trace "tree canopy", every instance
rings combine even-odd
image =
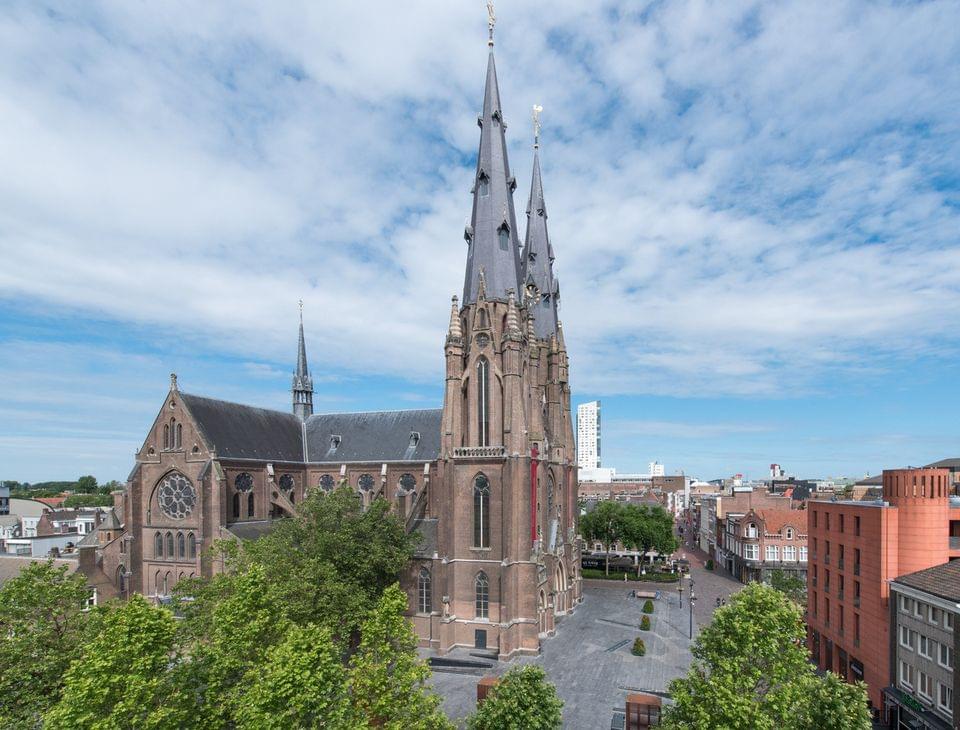
[[[659,505],[622,503],[608,500],[598,502],[596,506],[580,519],[580,534],[587,542],[600,542],[608,553],[605,572],[609,573],[609,553],[613,545],[619,542],[628,548],[636,550],[642,554],[652,551],[667,555],[675,551],[679,544],[673,532],[674,521],[671,515]]]
[[[694,661],[686,677],[673,680],[669,688],[675,704],[665,711],[663,726],[677,730],[693,730],[736,727],[751,730],[800,730],[813,727],[837,730],[869,730],[871,724],[864,684],[848,685],[834,675],[823,678],[816,675],[804,644],[805,634],[800,607],[777,590],[759,583],[752,583],[730,599],[730,604],[715,611],[712,623],[701,632],[692,649]]]
[[[67,566],[56,567],[51,561],[31,563],[0,588],[0,682],[0,727],[33,727],[59,695],[66,670],[78,654],[88,628],[88,616],[81,611],[89,593],[84,576],[67,573]]]
[[[469,730],[552,730],[561,726],[563,701],[558,698],[554,685],[546,681],[546,674],[540,666],[529,665],[510,669],[498,682],[468,721]]]

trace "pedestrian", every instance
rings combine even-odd
[[[721,605],[721,598],[718,596],[716,599],[716,608],[719,608]]]

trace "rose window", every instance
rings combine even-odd
[[[163,513],[174,519],[180,520],[189,516],[196,505],[196,492],[192,484],[184,475],[177,473],[169,474],[161,483],[158,492],[158,502]]]

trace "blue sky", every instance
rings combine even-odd
[[[176,370],[184,390],[286,410],[295,351],[297,299],[304,299],[309,354],[322,411],[440,405],[443,338],[450,296],[460,290],[485,57],[485,3],[112,3],[44,4],[13,1],[0,8],[0,440],[0,477],[33,481],[95,473],[100,479],[123,478]],[[603,399],[605,463],[626,472],[652,460],[708,479],[740,472],[761,477],[772,460],[801,475],[853,475],[960,454],[958,336],[960,309],[960,5],[954,3],[516,2],[498,2],[497,59],[519,207],[530,185],[530,105],[544,105],[542,162],[575,401]]]

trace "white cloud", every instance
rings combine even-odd
[[[816,387],[824,374],[854,376],[911,352],[941,355],[956,347],[955,323],[960,312],[956,109],[960,106],[958,5],[944,2],[882,5],[861,2],[752,4],[681,2],[647,6],[569,1],[498,6],[498,66],[522,210],[530,159],[527,109],[535,101],[546,106],[543,164],[575,388],[595,392],[768,395]],[[178,333],[205,348],[276,362],[294,352],[296,300],[303,297],[312,366],[319,373],[384,374],[437,383],[449,295],[459,290],[466,249],[462,240],[485,59],[483,7],[436,2],[317,5],[312,3],[136,5],[105,2],[64,11],[21,2],[0,12],[0,294]]]

